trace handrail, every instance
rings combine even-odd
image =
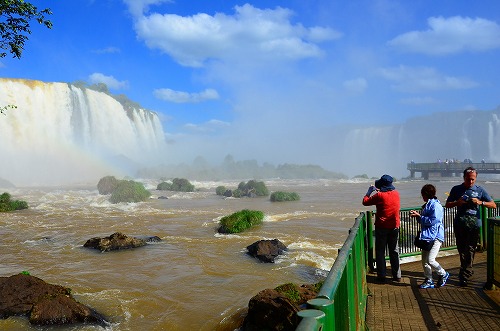
[[[366,278],[367,273],[374,270],[374,250],[373,221],[375,213],[371,211],[358,215],[353,226],[349,231],[349,235],[343,245],[327,277],[316,298],[307,301],[307,309],[299,311],[298,314],[302,319],[298,326],[297,331],[355,330],[364,329],[365,324],[366,308],[368,289]],[[413,239],[418,228],[415,221],[409,219],[409,210],[421,208],[419,207],[400,209],[401,220],[400,243],[401,257],[421,254],[420,250],[413,245]],[[500,208],[490,210],[481,205],[480,214],[483,224],[480,237],[479,248],[484,249],[488,248],[488,243],[493,243],[489,237],[488,224],[489,218],[500,216]],[[455,240],[452,229],[455,212],[455,208],[444,208],[445,240],[441,249],[456,249]],[[498,207],[500,200],[494,200]],[[490,264],[490,253],[488,259]]]
[[[367,267],[365,251],[366,243],[366,214],[362,213],[356,218],[354,226],[349,231],[349,235],[341,249],[329,273],[316,298],[308,301],[308,309],[297,312],[302,319],[296,330],[302,331],[335,330],[358,330],[364,328],[365,315],[366,311],[367,289],[366,277]],[[314,312],[323,312],[325,316],[319,318],[311,317]]]

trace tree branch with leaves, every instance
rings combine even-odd
[[[8,51],[16,58],[21,58],[25,43],[31,33],[31,28],[30,23],[34,20],[50,29],[52,28],[52,22],[45,17],[53,14],[49,8],[40,10],[32,4],[23,0],[0,0],[0,58],[6,57]]]

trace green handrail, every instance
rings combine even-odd
[[[356,218],[354,226],[350,229],[350,233],[341,249],[327,277],[316,298],[308,301],[308,308],[306,313],[298,312],[302,319],[296,330],[302,331],[309,330],[355,330],[364,329],[364,325],[366,309],[367,294],[366,271],[367,273],[366,250],[366,228],[367,222],[365,213],[362,213]],[[319,319],[306,315],[312,313],[309,311],[319,311],[325,314],[325,319]]]

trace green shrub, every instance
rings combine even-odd
[[[224,217],[219,221],[220,225],[218,232],[221,233],[239,233],[247,229],[262,223],[264,216],[263,212],[244,209],[240,211]]]
[[[250,196],[254,194],[257,196],[267,196],[269,195],[269,191],[264,182],[260,181],[260,182],[253,180],[251,180],[246,183],[242,182],[238,185],[238,189],[243,193],[243,196]]]
[[[193,184],[190,183],[187,179],[181,178],[174,178],[171,184],[167,182],[163,182],[161,183],[157,186],[157,190],[167,190],[171,191],[188,192],[193,192],[195,188]]]
[[[110,194],[115,190],[118,185],[120,181],[113,176],[107,176],[100,179],[97,185],[97,188],[99,192],[99,194],[105,195]]]
[[[299,195],[295,192],[288,192],[276,191],[278,192],[273,192],[270,197],[270,201],[274,202],[289,201],[296,201],[300,200],[300,199]]]
[[[132,181],[121,180],[109,199],[111,203],[128,202],[138,202],[147,200],[152,194],[147,190],[145,188],[143,184],[138,182]]]
[[[6,212],[18,210],[27,209],[28,205],[26,201],[20,200],[11,200],[11,196],[9,193],[5,192],[4,193],[0,195],[0,212]]]
[[[163,182],[157,185],[157,190],[171,191],[171,188],[172,184],[167,182]]]
[[[217,195],[222,195],[220,196],[224,195],[227,190],[225,186],[218,186],[215,191]]]

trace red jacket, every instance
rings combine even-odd
[[[393,191],[382,192],[380,191],[373,195],[369,197],[364,195],[362,205],[367,206],[376,205],[376,215],[375,226],[378,227],[390,229],[399,228],[400,224],[400,196],[398,191],[392,190]]]

